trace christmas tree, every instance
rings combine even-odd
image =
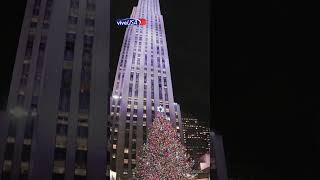
[[[166,116],[161,112],[157,112],[156,117],[151,127],[148,132],[147,143],[143,145],[142,149],[137,155],[136,179],[142,179],[146,180],[185,179],[194,179],[191,177],[192,171],[192,164],[189,159],[186,153],[186,148],[182,144],[177,136],[177,132],[172,126],[170,122]]]

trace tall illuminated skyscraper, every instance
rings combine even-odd
[[[106,138],[107,130],[106,126],[108,101],[109,59],[109,25],[110,13],[109,0],[27,0],[24,18],[18,46],[9,95],[6,115],[0,121],[0,180],[75,180],[84,179],[91,180],[106,180]]]
[[[110,123],[108,124],[111,133],[109,138],[110,146],[109,150],[111,161],[110,176],[125,179],[131,179],[135,166],[137,153],[146,140],[147,134],[147,129],[151,126],[157,106],[163,106],[174,127],[176,127],[179,136],[182,137],[182,130],[180,108],[178,104],[174,102],[167,45],[163,18],[160,11],[159,0],[139,0],[138,5],[132,9],[131,18],[146,18],[147,24],[143,26],[128,26],[125,33],[115,78],[111,100],[110,113]]]

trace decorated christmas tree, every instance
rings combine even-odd
[[[158,111],[155,118],[153,123],[148,132],[148,136],[146,144],[143,145],[142,150],[138,152],[137,157],[136,178],[140,180],[140,179],[147,180],[184,179],[194,179],[191,177],[192,171],[192,164],[187,154],[186,153],[186,149],[180,141],[177,135],[175,128],[173,128],[171,123],[169,119],[163,114],[163,110],[158,108]]]

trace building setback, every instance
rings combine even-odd
[[[125,33],[114,83],[113,91],[110,99],[111,103],[110,110],[110,122],[107,124],[111,131],[109,138],[110,146],[109,150],[111,162],[110,167],[110,176],[123,179],[131,179],[136,165],[136,157],[143,144],[147,138],[147,130],[152,124],[153,119],[158,106],[163,106],[167,115],[175,128],[176,128],[179,136],[182,137],[182,126],[181,121],[180,108],[178,104],[174,102],[167,45],[163,18],[160,11],[159,0],[139,0],[138,5],[134,7],[131,14],[130,18],[146,18],[147,24],[143,26],[128,26]]]
[[[0,180],[7,180],[76,180],[80,179],[99,180],[106,179],[106,138],[107,131],[106,127],[108,103],[109,57],[109,0],[28,0],[25,11],[16,57],[8,100],[7,111],[8,118],[0,121]]]

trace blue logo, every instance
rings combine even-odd
[[[137,18],[128,18],[124,19],[120,19],[116,20],[117,25],[120,26],[126,26],[141,25],[146,25],[147,20],[143,18],[135,19]]]

